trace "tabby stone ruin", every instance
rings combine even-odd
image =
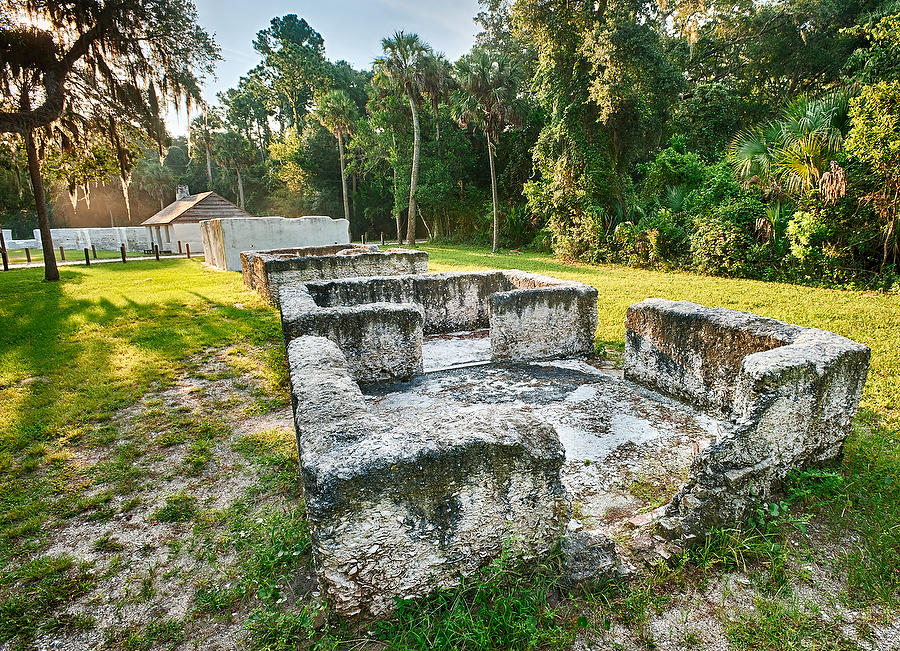
[[[869,364],[869,349],[841,336],[744,313],[652,298],[630,307],[625,316],[626,349],[623,372],[593,355],[598,306],[604,298],[588,285],[520,271],[429,273],[418,252],[380,252],[355,248],[305,255],[289,252],[245,256],[245,278],[280,307],[289,363],[297,439],[316,569],[322,591],[334,614],[351,623],[389,615],[399,599],[421,597],[470,575],[508,548],[521,558],[538,557],[559,544],[569,581],[602,581],[702,539],[712,527],[738,523],[759,502],[774,492],[790,470],[838,456],[858,405]],[[351,276],[353,260],[370,275]]]

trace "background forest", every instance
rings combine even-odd
[[[162,123],[148,140],[146,130],[119,130],[115,144],[101,138],[70,147],[42,146],[42,172],[50,185],[48,200],[53,226],[137,223],[173,199],[176,184],[187,184],[193,193],[212,189],[257,215],[349,217],[354,239],[425,237],[489,244],[496,224],[495,247],[549,250],[569,259],[695,270],[705,273],[818,284],[898,288],[900,154],[900,4],[895,0],[818,0],[637,2],[632,0],[481,0],[480,32],[470,53],[452,63],[416,35],[398,32],[383,39],[384,54],[366,71],[326,59],[323,36],[297,15],[274,18],[252,43],[261,61],[214,103],[194,108],[188,137],[169,138]],[[37,226],[24,149],[17,139],[0,139],[0,222],[22,236]]]

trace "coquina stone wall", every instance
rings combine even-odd
[[[592,352],[597,321],[597,294],[595,289],[586,285],[523,272],[492,271],[444,273],[345,279],[282,285],[280,290],[283,331],[287,340],[305,334],[325,335],[340,347],[355,378],[364,383],[406,379],[422,371],[421,344],[423,334],[440,334],[490,327],[492,359],[522,361],[563,357]]]
[[[306,506],[316,568],[322,590],[334,613],[347,621],[385,616],[395,609],[397,598],[416,598],[455,583],[498,556],[510,540],[517,555],[529,557],[548,550],[563,534],[570,515],[570,505],[559,475],[565,454],[554,429],[538,416],[507,406],[484,406],[450,419],[426,419],[412,427],[394,426],[371,414],[339,347],[323,337],[301,336],[287,344],[294,412]]]
[[[309,281],[344,278],[414,274],[426,273],[428,269],[428,252],[403,249],[380,250],[378,246],[350,244],[255,251],[245,251],[241,253],[241,268],[245,285],[259,293],[275,305],[279,305],[279,288]]]
[[[750,510],[773,493],[792,469],[830,460],[839,454],[858,406],[867,375],[870,353],[868,347],[827,331],[797,326],[747,313],[718,308],[713,310],[693,303],[649,299],[628,308],[626,319],[625,378],[682,400],[731,424],[731,428],[721,441],[700,453],[693,461],[688,482],[674,498],[660,524],[668,536],[690,542],[706,535],[713,528],[744,521]]]

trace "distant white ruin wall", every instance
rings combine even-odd
[[[144,227],[114,227],[112,228],[73,228],[51,229],[52,240],[55,248],[61,246],[65,249],[81,249],[94,247],[99,250],[119,250],[121,245],[125,243],[127,251],[138,252],[148,250],[150,246],[149,234]],[[33,229],[34,240],[14,240],[13,243],[23,243],[22,246],[14,246],[7,242],[7,248],[39,247],[42,241],[39,229]]]
[[[324,216],[307,216],[293,219],[276,217],[215,219],[200,222],[201,226],[205,259],[208,265],[224,270],[241,271],[240,252],[278,248],[319,246],[350,243],[349,222],[345,219],[334,219]]]

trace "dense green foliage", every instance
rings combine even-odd
[[[476,21],[482,28],[471,51],[455,63],[446,60],[417,35],[398,32],[382,40],[384,53],[368,71],[326,59],[324,37],[296,14],[274,18],[253,42],[261,62],[193,120],[189,138],[175,139],[162,161],[148,143],[132,178],[132,193],[152,208],[170,199],[175,183],[217,191],[256,214],[349,216],[353,237],[428,237],[487,243],[497,231],[496,246],[550,250],[566,258],[668,268],[691,268],[707,273],[833,285],[895,286],[900,242],[897,225],[900,185],[900,65],[900,9],[895,0],[798,0],[660,3],[643,1],[483,0]],[[48,152],[44,166],[56,183],[54,213],[88,201],[91,185],[118,175],[114,152],[98,144],[75,161]],[[0,153],[0,219],[20,230],[27,225],[29,204],[21,151],[9,145]],[[140,159],[140,143],[130,156]]]

